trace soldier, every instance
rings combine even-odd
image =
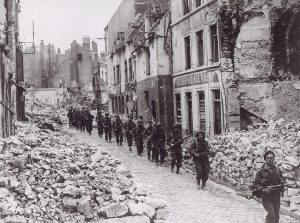
[[[137,149],[137,154],[140,155],[143,153],[143,145],[144,133],[145,129],[143,123],[143,121],[142,120],[138,120],[137,123],[138,123],[135,129],[135,141]]]
[[[194,163],[195,163],[196,171],[197,188],[200,189],[200,182],[202,179],[202,183],[201,188],[204,189],[206,185],[207,180],[208,180],[210,164],[209,163],[209,159],[210,151],[209,146],[206,140],[205,139],[205,134],[202,132],[198,132],[195,137],[193,142],[191,144],[189,149],[189,153],[192,155]]]
[[[154,158],[152,151],[152,142],[151,138],[154,128],[153,123],[150,119],[148,127],[146,128],[145,133],[146,140],[147,150],[148,159],[150,162],[151,158],[151,152],[152,154],[152,160],[153,162]]]
[[[68,112],[67,115],[67,116],[69,120],[69,127],[73,126],[72,125],[72,124],[74,117],[74,112],[72,107],[71,107]]]
[[[129,115],[128,118],[127,122],[125,124],[125,129],[126,137],[128,145],[130,151],[132,151],[133,136],[135,127],[135,122],[134,124],[133,119],[131,115]]]
[[[93,121],[94,117],[90,112],[88,109],[86,112],[86,126],[87,132],[91,135],[92,130],[93,126],[91,125],[93,125]]]
[[[114,127],[114,132],[116,137],[116,141],[118,145],[122,146],[123,138],[123,132],[122,127],[123,129],[123,123],[119,116],[120,115],[116,115],[116,116],[113,127]]]
[[[98,112],[96,119],[97,124],[98,134],[101,138],[103,134],[103,127],[104,129],[103,121],[103,117],[101,113],[102,112]]]
[[[110,118],[108,113],[106,113],[105,116],[104,121],[104,125],[105,139],[107,142],[111,142],[112,135],[111,133],[112,127],[111,118]]]
[[[176,174],[179,174],[181,165],[182,163],[183,156],[182,153],[182,148],[181,144],[183,143],[182,137],[181,136],[180,125],[174,124],[176,125],[173,125],[170,133],[167,137],[167,144],[169,145],[169,149],[171,154],[172,161],[171,162],[171,172],[174,172],[174,168],[176,164],[177,169],[176,170]]]
[[[265,162],[261,168],[257,173],[253,185],[253,189],[256,190],[256,194],[258,191],[260,195],[259,197],[262,198],[263,207],[267,211],[268,215],[266,217],[266,223],[278,223],[279,221],[280,199],[280,195],[284,188],[284,180],[281,172],[277,165],[274,164],[275,154],[271,151],[267,151],[264,155]]]
[[[165,160],[166,153],[165,148],[165,133],[162,127],[160,122],[157,122],[156,127],[153,132],[151,137],[153,148],[152,147],[153,152],[153,155],[157,165],[158,165],[159,155],[160,157],[160,164],[163,165]]]

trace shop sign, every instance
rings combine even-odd
[[[175,83],[174,84],[175,88],[185,87],[187,86],[198,85],[208,83],[218,83],[218,77],[215,71],[208,71],[204,72],[203,72],[190,75],[186,76],[179,77],[175,79]]]

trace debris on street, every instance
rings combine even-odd
[[[74,141],[70,137],[59,132],[40,128],[34,123],[17,123],[18,130],[17,135],[0,140],[0,204],[1,222],[13,222],[18,223],[33,222],[37,223],[48,222],[98,222],[102,219],[114,219],[106,222],[149,222],[157,218],[162,219],[166,217],[166,201],[146,192],[142,187],[135,183],[129,171],[122,166],[119,160],[114,159],[106,152],[97,147],[93,147],[86,144]]]

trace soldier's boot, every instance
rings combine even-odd
[[[179,174],[180,172],[180,168],[178,167],[177,166],[176,174]]]
[[[129,147],[129,151],[132,151],[132,149],[133,148]]]

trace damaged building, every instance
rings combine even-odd
[[[22,110],[21,105],[24,101],[23,91],[24,89],[19,82],[23,80],[22,61],[22,54],[20,49],[18,32],[19,28],[19,16],[20,0],[0,0],[0,137],[7,137],[14,133],[14,122],[18,119],[22,119],[24,112],[21,114],[20,111]]]
[[[205,132],[209,137],[235,129],[245,129],[250,124],[256,124],[274,119],[283,118],[287,120],[300,118],[299,61],[300,50],[299,43],[300,5],[299,1],[268,1],[192,0],[171,0],[171,21],[173,57],[173,91],[175,122],[181,124],[184,133],[188,134],[200,130]]]
[[[171,46],[170,23],[170,17],[168,7],[168,1],[143,1],[142,3],[138,1],[133,1],[132,4],[135,8],[135,18],[127,18],[126,24],[117,31],[118,35],[109,49],[110,56],[107,60],[109,77],[110,108],[113,113],[130,114],[137,118],[141,116],[146,120],[160,121],[165,127],[169,127],[173,122],[173,115],[172,90],[172,81]],[[106,28],[106,36],[110,38],[109,27],[122,11],[129,9],[124,6],[130,1],[123,1],[123,2]]]

